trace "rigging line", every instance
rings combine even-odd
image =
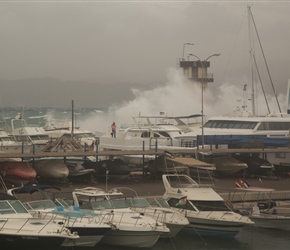
[[[265,100],[269,114],[270,114],[270,110],[267,99],[265,93],[264,87],[262,83],[262,81],[259,70],[257,64],[256,59],[254,54],[253,53],[253,57],[256,68],[258,74],[259,80],[261,84],[261,86]]]
[[[277,98],[277,96],[274,86],[270,72],[268,66],[262,46],[258,32],[255,22],[254,18],[251,11],[250,7],[249,6],[249,10],[253,24],[256,32],[259,43],[262,53],[266,67],[270,80],[271,84],[275,97],[279,110],[279,111],[282,117],[282,113],[279,102]]]
[[[235,51],[235,47],[236,47],[239,36],[240,33],[241,35],[241,31],[245,20],[245,14],[244,14],[242,22],[239,28],[239,31],[234,42],[234,44],[231,50],[230,57],[227,63],[225,71],[223,74],[222,78],[223,80],[224,81],[226,73],[227,73],[230,62],[233,57],[233,52]]]

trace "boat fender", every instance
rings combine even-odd
[[[231,200],[226,200],[225,203],[228,207],[233,208],[233,204],[232,204]]]

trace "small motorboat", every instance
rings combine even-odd
[[[187,175],[168,174],[162,176],[165,192],[163,197],[172,208],[186,216],[190,223],[185,229],[194,234],[205,236],[210,236],[226,238],[233,238],[246,226],[255,223],[247,217],[234,212],[226,203],[224,199],[208,184],[199,184]]]
[[[131,210],[128,206],[121,208],[116,208],[111,204],[111,199],[122,196],[122,193],[116,190],[106,191],[102,189],[91,187],[80,189],[75,189],[72,193],[74,204],[85,210],[93,211],[97,213],[102,212],[113,216],[111,221],[112,229],[108,231],[106,235],[102,238],[101,242],[105,244],[121,247],[153,247],[161,235],[171,232],[169,229],[164,223],[158,222],[151,217],[142,215]]]
[[[21,202],[12,196],[4,193],[0,193],[0,233],[1,249],[8,249],[54,249],[60,247],[66,239],[73,244],[79,237],[76,232],[74,234],[67,228],[64,225],[52,222],[50,219],[44,219],[34,218],[27,210]]]

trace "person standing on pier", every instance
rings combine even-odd
[[[111,136],[112,134],[112,137],[116,138],[116,125],[114,121],[111,126],[112,131]]]

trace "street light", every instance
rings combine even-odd
[[[203,83],[204,75],[204,63],[208,61],[209,59],[210,58],[214,56],[220,56],[220,53],[216,53],[211,55],[204,60],[202,61],[198,56],[193,54],[190,52],[188,52],[188,57],[191,56],[195,57],[200,61],[202,68],[202,78],[201,95],[202,101],[201,99],[202,105],[201,109],[202,117],[202,149],[204,149],[204,111],[203,104],[204,88],[204,81]]]
[[[185,43],[183,44],[183,48],[182,59],[181,57],[182,61],[184,61],[184,55],[185,45],[194,45],[194,43]]]

